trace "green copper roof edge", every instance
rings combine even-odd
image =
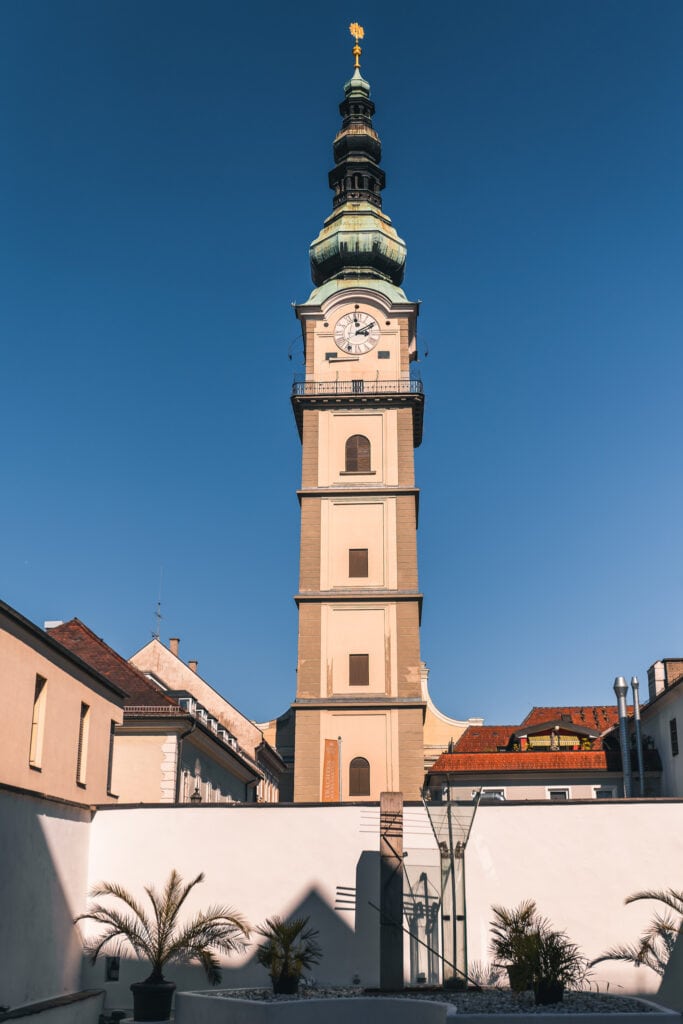
[[[377,292],[385,296],[391,303],[406,303],[410,301],[401,287],[395,285],[388,281],[372,278],[361,277],[357,278],[332,279],[315,288],[303,305],[322,304],[328,299],[339,292],[345,290],[364,288]]]

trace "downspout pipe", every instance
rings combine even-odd
[[[630,753],[627,722],[626,697],[628,688],[624,677],[620,676],[615,679],[614,686],[614,691],[617,697],[620,742],[623,778],[624,798],[632,798],[632,781]]]
[[[640,797],[644,797],[645,793],[644,765],[641,729],[640,703],[639,700],[639,682],[636,676],[633,676],[631,680],[631,686],[633,695],[635,735],[636,741],[638,770],[639,776],[639,793]]]

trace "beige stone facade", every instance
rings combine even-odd
[[[297,307],[304,339],[308,389],[299,407],[302,443],[301,537],[299,593],[299,644],[297,693],[294,705],[294,801],[377,800],[381,791],[402,789],[409,798],[418,798],[424,773],[423,722],[426,703],[422,690],[419,633],[421,596],[418,589],[416,530],[418,493],[414,486],[415,407],[423,397],[410,391],[409,360],[415,349],[416,305],[406,302],[398,306],[371,289],[348,288],[321,305]],[[359,309],[379,328],[379,341],[360,353],[346,354],[338,345],[342,325],[352,323]]]
[[[184,707],[202,724],[201,709],[205,709],[207,722],[213,721],[217,733],[231,748],[229,760],[242,762],[243,772],[235,777],[236,765],[232,763],[227,771],[215,758],[207,755],[201,727],[179,741],[182,755],[173,755],[180,766],[176,783],[178,800],[183,803],[195,785],[193,765],[198,761],[202,768],[200,784],[203,800],[210,802],[249,800],[250,787],[256,785],[256,799],[261,802],[278,802],[280,795],[280,781],[285,771],[285,766],[278,752],[265,736],[261,728],[246,717],[219,693],[197,672],[197,662],[184,663],[179,655],[179,640],[173,640],[171,650],[156,637],[130,658],[130,664],[182,702]],[[165,741],[171,747],[176,741],[171,731]],[[187,726],[183,723],[182,733],[187,733]],[[160,757],[165,752],[163,746],[159,748]],[[162,798],[165,802],[169,794],[165,793]],[[255,768],[258,782],[252,773]]]

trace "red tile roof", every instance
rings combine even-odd
[[[171,706],[178,707],[178,701],[167,695],[138,670],[131,665],[91,631],[87,626],[76,617],[68,622],[48,629],[49,636],[58,642],[122,690],[126,695],[123,706],[145,706],[152,707]]]
[[[454,753],[486,753],[497,752],[499,747],[507,747],[510,737],[518,726],[512,725],[502,726],[469,726],[460,737],[454,747]]]
[[[618,724],[618,714],[617,709],[616,705],[598,706],[533,707],[521,724],[523,726],[536,725],[561,719],[563,715],[568,715],[573,724],[602,732]],[[628,708],[630,714],[633,708]]]
[[[554,771],[561,772],[583,770],[608,770],[606,751],[594,751],[518,752],[470,754],[441,754],[430,770],[430,774],[466,772]]]

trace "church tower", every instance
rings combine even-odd
[[[294,705],[294,801],[378,800],[382,790],[402,791],[406,799],[418,799],[424,773],[424,720],[426,703],[421,678],[419,630],[422,597],[418,584],[416,539],[418,494],[414,478],[414,450],[421,442],[424,397],[421,382],[410,372],[411,362],[417,358],[416,325],[418,306],[401,290],[407,249],[381,206],[386,177],[380,166],[381,144],[372,122],[375,108],[360,67],[362,28],[353,23],[355,68],[339,108],[343,121],[333,143],[334,167],[329,175],[334,209],[309,249],[314,291],[295,311],[302,328],[306,374],[294,384],[292,403],[302,444],[301,529],[297,690]]]

